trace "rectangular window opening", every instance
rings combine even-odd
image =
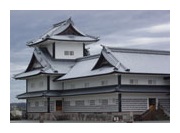
[[[130,79],[129,83],[130,81],[130,85],[131,84],[137,85],[138,84],[138,80],[136,79]]]
[[[107,80],[103,80],[102,82],[101,80],[101,85],[103,86],[108,85],[108,81]]]
[[[156,80],[150,79],[152,80],[148,80],[148,85],[156,85]]]
[[[64,51],[64,55],[69,56],[73,56],[74,55],[74,51]]]
[[[89,83],[85,83],[84,86],[85,88],[89,87]]]

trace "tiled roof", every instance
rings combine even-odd
[[[134,93],[170,93],[170,86],[145,86],[141,85],[141,86],[128,85],[124,85],[119,87],[114,85],[115,86],[104,86],[88,88],[77,89],[67,90],[54,90],[44,91],[28,92],[21,94],[16,97],[19,99],[23,99],[37,97],[60,97],[67,96],[84,95],[96,94],[109,93],[117,92]]]
[[[36,45],[43,42],[47,40],[55,40],[66,41],[70,41],[87,42],[95,42],[99,40],[99,38],[98,37],[94,37],[83,33],[75,27],[74,22],[70,19],[72,18],[70,18],[66,20],[53,25],[53,27],[44,34],[37,39],[29,42],[28,43],[27,45],[30,46]],[[72,27],[75,31],[77,34],[78,35],[74,34],[69,34],[71,35],[66,34],[64,35],[60,33],[62,33],[70,27]]]
[[[167,51],[146,50],[138,49],[110,48],[104,47],[99,58],[88,58],[85,60],[78,60],[76,64],[73,67],[67,74],[57,80],[65,80],[83,77],[93,76],[98,75],[111,73],[115,72],[122,73],[128,73],[157,74],[170,74],[170,53]],[[101,56],[102,56],[113,66],[104,66],[100,68],[96,69],[93,69],[96,64]],[[79,69],[79,68],[83,68],[84,69]]]
[[[61,59],[56,60],[52,58],[46,48],[40,48],[36,47],[33,53],[35,57],[42,67],[43,68],[39,68],[34,70],[29,70],[29,68],[31,65],[30,63],[25,72],[18,74],[13,77],[16,79],[21,79],[32,76],[40,74],[45,74],[45,73],[49,74],[53,74],[57,75],[66,74],[71,68],[75,63],[75,60],[59,60]]]

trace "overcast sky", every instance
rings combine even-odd
[[[75,24],[77,28],[83,32],[91,35],[100,37],[101,40],[97,43],[90,45],[90,50],[91,54],[99,53],[101,49],[100,44],[109,46],[122,47],[136,48],[151,49],[166,50],[170,50],[170,11],[161,10],[157,11],[153,10],[154,11],[121,11],[123,10],[115,11],[52,11],[24,11],[11,11],[10,16],[10,42],[11,40],[10,49],[10,55],[11,77],[15,74],[22,72],[26,69],[32,55],[33,49],[26,46],[26,42],[30,41],[39,37],[50,28],[51,28],[53,24],[62,21],[71,17]],[[11,102],[21,102],[15,98],[18,94],[26,92],[25,85],[25,81],[17,81],[11,78]]]

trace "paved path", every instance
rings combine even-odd
[[[102,122],[88,121],[75,121],[66,120],[62,121],[44,121],[44,123],[123,123],[121,122],[106,122],[102,121]],[[41,123],[37,120],[18,120],[16,121],[10,121],[10,123]],[[133,123],[170,123],[170,121],[136,121]]]

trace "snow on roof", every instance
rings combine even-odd
[[[130,49],[131,50],[126,49],[122,49],[125,51],[123,51],[116,49],[114,52],[112,49],[112,53],[115,57],[118,60],[125,66],[129,68],[131,73],[146,73],[163,74],[169,74],[170,72],[170,56],[169,52],[165,51],[140,50]]]
[[[32,71],[27,72],[23,72],[15,75],[14,78],[17,79],[22,79],[32,76],[39,75],[41,73],[41,69],[37,69]]]
[[[47,40],[55,40],[70,41],[74,41],[95,42],[99,40],[99,38],[95,37],[85,34],[79,30],[74,26],[74,22],[70,18],[66,20],[53,25],[53,27],[44,34],[37,39],[33,41],[28,42],[27,46],[32,46],[38,44]],[[71,34],[73,35],[67,35],[69,34],[63,35],[60,34],[62,33],[70,27],[72,27],[75,31],[77,34],[78,35]]]
[[[40,48],[36,47],[33,53],[35,57],[42,67],[42,68],[37,69],[33,70],[29,70],[29,68],[31,65],[30,63],[25,72],[18,74],[13,77],[16,79],[21,79],[32,76],[37,75],[42,73],[44,74],[48,73],[46,74],[52,74],[59,75],[67,73],[75,63],[75,60],[62,60],[58,59],[56,60],[52,58],[46,48]]]
[[[86,60],[82,60],[78,61],[77,62],[74,66],[66,75],[59,79],[62,79],[60,80],[71,78],[83,77],[88,76],[92,76],[105,74],[113,72],[113,68],[109,68],[109,67],[102,68],[95,70],[91,71],[91,70],[96,62],[97,62],[98,59],[96,55],[95,59],[94,57],[92,58],[87,58]]]
[[[101,54],[109,63],[113,65],[114,66],[104,66],[100,68],[96,69],[93,69],[97,62],[100,57],[92,58],[87,58],[82,60],[78,60],[77,62],[69,72],[65,75],[58,79],[59,80],[65,80],[77,78],[92,76],[98,75],[107,74],[115,72],[124,73],[128,73],[157,74],[170,74],[170,53],[167,51],[146,50],[134,49],[114,48],[109,48],[106,47],[102,50]]]
[[[89,88],[84,89],[84,88],[79,89],[63,90],[52,90],[44,91],[28,92],[21,94],[16,97],[19,99],[23,99],[37,97],[54,97],[71,96],[87,94],[96,94],[103,93],[118,92],[135,93],[140,93],[144,92],[149,93],[169,93],[170,91],[170,86],[142,86],[144,85],[138,86],[122,85],[121,87],[113,86],[101,86]]]

